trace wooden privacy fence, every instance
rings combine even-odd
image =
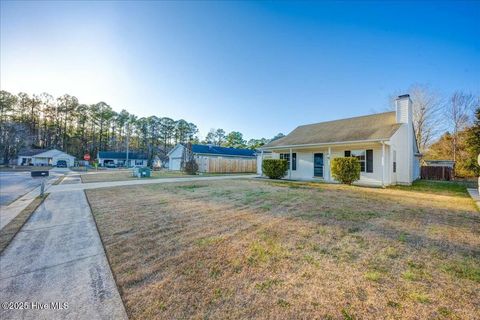
[[[256,158],[238,158],[216,157],[198,157],[196,160],[199,167],[199,172],[212,173],[255,173],[256,171],[257,163]]]
[[[444,180],[448,181],[453,179],[453,168],[444,166],[422,166],[421,169],[421,179],[434,180]]]

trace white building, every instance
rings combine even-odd
[[[69,167],[74,166],[75,157],[59,150],[55,149],[48,150],[42,149],[37,150],[32,150],[21,153],[18,157],[17,164],[23,166],[23,165],[44,166],[56,166],[59,161],[65,161],[68,168]]]
[[[269,143],[260,148],[263,152],[271,152],[271,158],[287,159],[290,167],[285,178],[296,180],[318,180],[334,182],[330,171],[330,165],[333,158],[348,156],[357,157],[361,165],[361,176],[358,184],[383,186],[395,184],[410,184],[420,177],[420,156],[414,132],[412,103],[408,94],[396,98],[396,111],[326,122],[300,126],[284,137]],[[262,151],[258,157],[263,158]]]
[[[127,153],[124,152],[99,151],[97,157],[98,162],[100,166],[105,167],[110,167],[108,166],[117,167],[142,167],[147,166],[148,162],[147,156],[143,153],[131,152],[128,153],[128,161],[127,160]]]
[[[455,168],[455,161],[451,160],[422,160],[424,161],[426,166],[443,167]]]

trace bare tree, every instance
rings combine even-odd
[[[448,126],[448,130],[450,130],[452,135],[452,148],[453,160],[456,161],[457,152],[458,146],[458,136],[459,132],[468,127],[471,122],[473,118],[473,113],[476,106],[478,106],[478,99],[474,95],[461,92],[455,92],[448,101],[445,105],[445,114]]]
[[[434,139],[438,138],[444,128],[444,124],[441,117],[443,104],[440,95],[434,91],[429,87],[425,85],[415,84],[410,87],[407,91],[410,95],[412,101],[413,121],[416,139],[421,153],[425,152],[433,141]],[[399,94],[394,95],[390,96],[390,106],[389,110],[395,110],[395,100]]]
[[[440,117],[442,106],[441,99],[438,94],[437,94],[425,86],[417,85],[410,88],[410,95],[412,100],[413,112],[413,123],[416,137],[420,152],[424,152],[435,138],[438,136],[442,129],[443,125]]]
[[[182,155],[181,165],[181,169],[188,174],[193,175],[197,174],[199,168],[192,150],[192,145],[189,141],[188,143],[184,144],[184,147]]]

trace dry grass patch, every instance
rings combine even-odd
[[[92,172],[81,175],[82,183],[100,182],[115,181],[135,180],[140,178],[132,176],[132,170],[105,170],[97,172]],[[187,175],[181,172],[167,171],[151,171],[151,177],[147,178],[141,178],[144,179],[173,178],[182,177],[186,177]]]
[[[194,318],[232,319],[245,318],[296,319],[315,318],[348,319],[409,318],[454,318],[473,319],[480,313],[478,267],[480,261],[479,236],[480,218],[468,198],[444,195],[438,196],[409,191],[373,189],[321,184],[308,185],[249,180],[217,181],[126,187],[86,191],[129,315],[133,319],[169,319]],[[431,230],[432,225],[447,228],[448,233],[444,238]]]

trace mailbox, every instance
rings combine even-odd
[[[36,171],[31,171],[31,177],[33,178],[44,177],[48,177],[49,175],[49,171],[47,170],[38,170]]]

